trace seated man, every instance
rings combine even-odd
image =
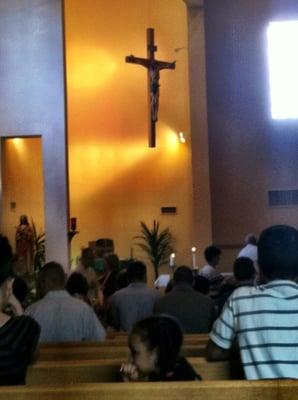
[[[226,301],[235,289],[242,286],[253,286],[255,280],[256,272],[253,261],[247,257],[240,257],[235,259],[233,266],[233,271],[234,279],[228,283],[224,284],[221,288],[216,303],[218,308],[217,312],[220,314]]]
[[[245,238],[244,244],[246,245],[242,248],[237,257],[238,258],[242,257],[246,257],[250,258],[253,262],[257,273],[256,276],[256,282],[259,283],[259,278],[260,280],[257,258],[258,260],[257,249],[257,237],[253,234],[248,234]]]
[[[13,284],[14,278],[12,249],[7,238],[0,234],[0,358],[1,362],[0,375],[0,386],[5,385],[24,385],[26,378],[27,366],[37,358],[38,354],[38,341],[40,332],[40,328],[36,322],[29,317],[23,315],[23,310],[21,305],[13,293]],[[13,316],[7,315],[4,309],[8,303]]]
[[[139,261],[134,261],[129,264],[127,272],[130,283],[128,286],[115,292],[110,299],[110,325],[114,328],[118,330],[130,331],[135,323],[140,320],[146,318],[152,314],[155,301],[160,297],[159,291],[147,287],[146,282],[146,268],[145,264]]]
[[[91,306],[91,303],[88,297],[88,286],[87,279],[81,274],[75,272],[71,274],[67,280],[65,288],[70,295],[83,301],[87,303],[87,304]]]
[[[194,290],[192,286],[193,284],[193,277],[192,270],[184,265],[175,270],[173,279],[174,283],[174,286],[172,290],[156,302],[154,308],[154,313],[163,314],[167,314],[176,318],[180,325],[184,333],[206,333],[210,331],[213,322],[214,312],[213,301],[207,296]]]
[[[244,245],[245,243],[245,247],[242,248],[237,257],[247,257],[251,259],[256,265],[257,261],[257,239],[255,235],[253,234],[248,234],[245,238]]]
[[[64,289],[65,285],[65,274],[61,265],[55,262],[48,262],[40,271],[38,279],[41,293],[44,297],[42,299],[31,305],[25,310],[25,314],[29,315],[38,322],[41,328],[40,342],[54,342],[77,341],[101,341],[105,339],[106,333],[91,307],[83,301],[73,297]]]
[[[85,277],[87,281],[88,287],[88,291],[87,295],[91,304],[95,306],[102,304],[103,297],[98,280],[98,277],[94,265],[95,259],[94,252],[92,248],[88,247],[82,249],[81,256],[78,264],[74,272],[75,273],[79,273]]]
[[[247,379],[257,379],[298,378],[298,367],[297,337],[298,315],[297,309],[298,287],[297,282],[298,272],[298,231],[292,227],[280,225],[271,227],[263,231],[260,237],[258,245],[258,259],[260,271],[267,283],[263,285],[254,287],[247,286],[236,289],[227,302],[220,316],[214,324],[207,348],[207,360],[222,360],[229,358],[229,350],[236,338],[238,342],[242,361]]]
[[[217,267],[220,261],[221,251],[218,247],[214,246],[208,246],[204,252],[204,256],[207,262],[207,263],[204,267],[199,270],[199,275],[204,277],[208,279],[210,283],[210,293],[209,291],[210,296],[214,298],[217,297],[221,284],[224,280],[224,276],[217,271]]]

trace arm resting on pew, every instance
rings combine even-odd
[[[207,344],[207,349],[206,357],[207,361],[223,361],[229,359],[230,354],[230,350],[227,350],[222,348],[217,345],[210,339],[209,340]]]

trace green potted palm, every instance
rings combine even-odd
[[[159,274],[159,268],[163,265],[167,264],[169,261],[170,254],[174,252],[173,248],[174,240],[173,236],[168,228],[162,229],[160,227],[160,223],[155,220],[153,222],[153,227],[149,228],[143,221],[140,221],[141,231],[140,235],[135,236],[135,239],[141,240],[141,242],[136,243],[147,255],[149,259],[153,266],[155,275],[155,279],[157,279]]]

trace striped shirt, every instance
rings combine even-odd
[[[229,349],[236,337],[239,344],[242,362],[247,379],[298,378],[298,285],[292,281],[282,280],[275,280],[265,285],[253,287],[242,287],[234,291],[228,300],[219,318],[215,322],[210,337],[215,344],[224,349]]]
[[[25,384],[25,380],[27,365],[31,362],[38,343],[38,340],[40,332],[40,327],[34,320],[27,316],[17,316],[9,319],[0,329],[0,385],[12,385]]]

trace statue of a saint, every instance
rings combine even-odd
[[[22,268],[22,271],[26,273],[31,273],[33,270],[33,230],[29,224],[28,219],[26,215],[21,215],[19,224],[16,231],[16,253],[18,262]]]

